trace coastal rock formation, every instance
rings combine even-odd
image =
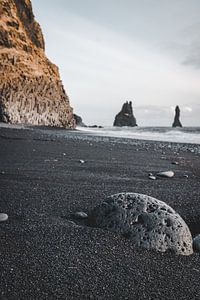
[[[174,123],[173,121],[172,127],[182,127],[182,125],[180,121],[180,110],[179,106],[176,106],[175,110],[175,114]]]
[[[77,126],[86,127],[87,127],[86,123],[85,125],[82,119],[79,115],[75,114],[73,116],[75,120]]]
[[[136,246],[142,247],[148,249],[154,249],[162,252],[171,251],[177,254],[185,255],[189,255],[193,253],[192,244],[192,237],[189,228],[181,217],[169,206],[163,202],[149,196],[135,193],[120,193],[111,196],[108,198],[101,204],[92,210],[89,215],[89,225],[92,226],[101,228],[121,234],[126,237],[131,239]]]
[[[132,127],[137,126],[136,120],[133,114],[132,104],[131,100],[130,102],[125,102],[122,107],[121,111],[116,115],[113,125],[114,126],[122,127],[123,126],[128,126]]]
[[[30,0],[1,0],[0,3],[0,121],[14,123],[22,123],[38,125],[38,124],[73,128],[75,125],[72,108],[70,106],[69,99],[65,92],[64,88],[60,79],[58,68],[49,61],[45,54],[44,49],[45,48],[43,35],[39,24],[35,21]]]

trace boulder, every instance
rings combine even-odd
[[[174,121],[172,125],[172,127],[182,127],[182,125],[180,121],[180,110],[179,106],[176,106],[175,110],[175,114]]]
[[[1,0],[0,3],[0,92],[0,121],[14,124],[19,123],[37,125],[45,125],[69,128],[75,128],[75,121],[73,117],[73,111],[70,105],[69,99],[64,89],[57,66],[52,63],[45,55],[45,43],[40,25],[35,20],[30,0]]]
[[[121,111],[117,114],[114,121],[113,126],[123,127],[124,126],[134,127],[137,126],[136,119],[133,114],[132,104],[131,100],[130,102],[125,102],[122,107]]]
[[[152,197],[146,195],[135,193],[119,193],[109,197],[101,204],[93,209],[88,216],[88,222],[89,226],[101,228],[118,233],[132,240],[135,246],[150,249],[154,249],[162,252],[171,251],[177,254],[185,255],[189,255],[193,253],[192,242],[192,237],[189,228],[181,217],[169,206],[165,203]]]

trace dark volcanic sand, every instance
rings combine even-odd
[[[117,139],[88,137],[75,131],[31,129],[24,130],[0,128],[0,211],[9,214],[9,221],[0,224],[0,299],[137,299],[200,299],[200,255],[196,253],[189,257],[176,255],[169,253],[159,253],[142,249],[135,249],[131,241],[115,234],[80,224],[74,224],[71,214],[76,211],[88,211],[110,194],[121,192],[136,192],[150,195],[164,201],[175,209],[186,221],[194,234],[200,232],[200,186],[199,169],[200,161],[199,146],[171,144],[167,143],[136,141]],[[171,179],[159,179],[154,181],[148,180],[148,173],[174,169],[176,176]],[[171,161],[178,161],[180,165],[172,165]],[[78,159],[83,159],[87,163],[81,164]],[[182,177],[186,173],[190,178]]]

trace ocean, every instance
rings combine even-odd
[[[120,127],[106,126],[102,128],[80,127],[78,125],[76,133],[77,131],[80,137],[81,133],[91,136],[98,136],[107,137],[132,139],[141,140],[158,141],[179,143],[196,144],[200,145],[200,127],[185,127],[181,128],[163,127]],[[56,128],[46,127],[42,126],[18,125],[0,123],[0,127],[18,129],[28,129],[33,130],[36,128],[43,130],[45,127],[45,132],[54,135],[65,136],[65,130]],[[66,131],[69,132],[69,130]]]
[[[200,127],[185,127],[181,128],[163,127],[113,127],[109,126],[111,127],[96,128],[80,127],[76,127],[79,131],[90,134],[99,136],[116,137],[133,139],[146,140],[159,141],[163,141],[181,143],[200,144]]]

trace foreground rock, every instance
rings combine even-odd
[[[149,196],[135,193],[121,193],[113,195],[108,198],[101,204],[92,210],[89,215],[89,225],[92,226],[101,228],[121,234],[126,237],[131,239],[136,246],[148,249],[154,249],[158,251],[164,252],[169,250],[177,254],[185,255],[189,255],[193,253],[192,244],[192,237],[189,228],[181,217],[169,206],[163,202]]]
[[[133,102],[125,102],[122,107],[121,111],[117,114],[114,121],[113,126],[123,127],[124,126],[134,127],[137,126],[136,119],[133,114],[132,103]]]
[[[174,123],[173,121],[172,127],[182,127],[182,125],[180,121],[180,110],[179,106],[176,106],[175,110],[175,114]]]
[[[64,88],[60,79],[58,68],[48,60],[44,51],[45,47],[42,32],[39,24],[35,21],[30,0],[0,0],[0,68],[1,72],[0,77],[0,121],[12,123],[25,123],[37,125],[45,125],[74,128],[75,124],[72,109],[70,106],[69,99],[65,92]]]

